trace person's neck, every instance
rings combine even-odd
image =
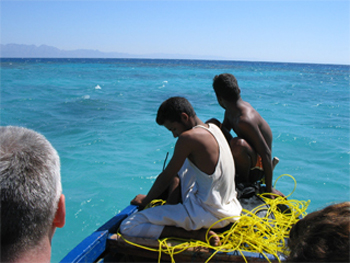
[[[51,242],[47,235],[46,235],[39,243],[35,248],[28,250],[24,252],[17,258],[12,262],[14,263],[34,263],[32,262],[41,263],[49,263],[51,258]]]
[[[196,115],[193,119],[192,124],[193,128],[194,127],[199,125],[206,126]]]
[[[227,108],[226,109],[230,114],[232,116],[240,116],[244,107],[244,102],[240,97],[237,101],[229,103]]]

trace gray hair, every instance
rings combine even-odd
[[[46,138],[42,135],[32,130],[20,127],[9,126],[5,127],[0,127],[0,175],[1,197],[1,246],[2,258],[12,257],[24,250],[35,247],[45,234],[47,234],[53,222],[62,190],[60,172],[60,160],[57,152]]]

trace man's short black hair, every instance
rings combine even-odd
[[[213,87],[215,92],[218,97],[221,97],[227,100],[236,101],[240,98],[240,87],[239,89],[238,83],[236,79],[233,75],[228,73],[223,73],[225,74],[216,75],[213,80]]]
[[[171,97],[162,103],[158,110],[156,121],[159,125],[164,125],[164,122],[167,121],[173,122],[177,122],[181,123],[181,115],[182,113],[186,113],[189,117],[194,117],[196,114],[192,106],[188,100],[182,97]]]

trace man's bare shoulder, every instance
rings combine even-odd
[[[180,140],[182,144],[183,143],[185,144],[197,145],[206,144],[210,142],[211,142],[211,138],[213,138],[212,134],[207,130],[203,128],[197,127],[184,132],[179,136],[178,141]]]
[[[206,136],[210,136],[210,133],[205,129],[199,127],[195,127],[182,133],[179,137],[179,138],[182,137],[188,139],[193,139],[193,140],[198,138],[199,137]]]
[[[260,123],[262,121],[262,117],[261,116],[256,109],[255,109],[248,103],[246,103],[242,109],[242,113],[239,119],[239,122],[249,123],[256,124]]]
[[[247,132],[255,130],[255,131],[259,130],[266,134],[267,133],[272,133],[268,124],[263,118],[253,107],[248,107],[250,108],[247,108],[245,113],[241,115],[235,127],[236,131],[242,136]]]
[[[193,129],[192,129],[185,131],[180,134],[179,136],[176,144],[180,144],[190,146],[192,143],[197,141],[199,136],[197,132]]]
[[[258,129],[258,128],[261,124],[263,120],[259,113],[252,107],[245,107],[240,116],[237,120],[235,127],[235,132],[240,134],[239,135],[239,136],[243,136],[247,131],[252,130]]]
[[[237,123],[238,124],[258,124],[260,120],[260,115],[255,111],[256,112],[252,111],[248,110],[250,111],[245,112],[238,118]]]

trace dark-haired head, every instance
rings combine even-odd
[[[345,202],[343,203],[331,205],[321,210],[309,214],[304,218],[298,221],[292,228],[290,232],[290,237],[288,243],[290,254],[287,260],[289,262],[350,262],[349,250],[350,217],[350,202]]]
[[[164,125],[165,120],[166,121],[173,122],[177,122],[181,123],[181,115],[182,113],[186,113],[189,117],[194,117],[196,114],[192,106],[188,100],[182,97],[171,97],[162,103],[158,110],[156,121],[159,125]]]
[[[213,80],[213,87],[217,97],[220,97],[226,100],[235,101],[237,101],[240,97],[240,92],[241,92],[236,79],[232,74],[224,73],[225,74],[216,75]]]

